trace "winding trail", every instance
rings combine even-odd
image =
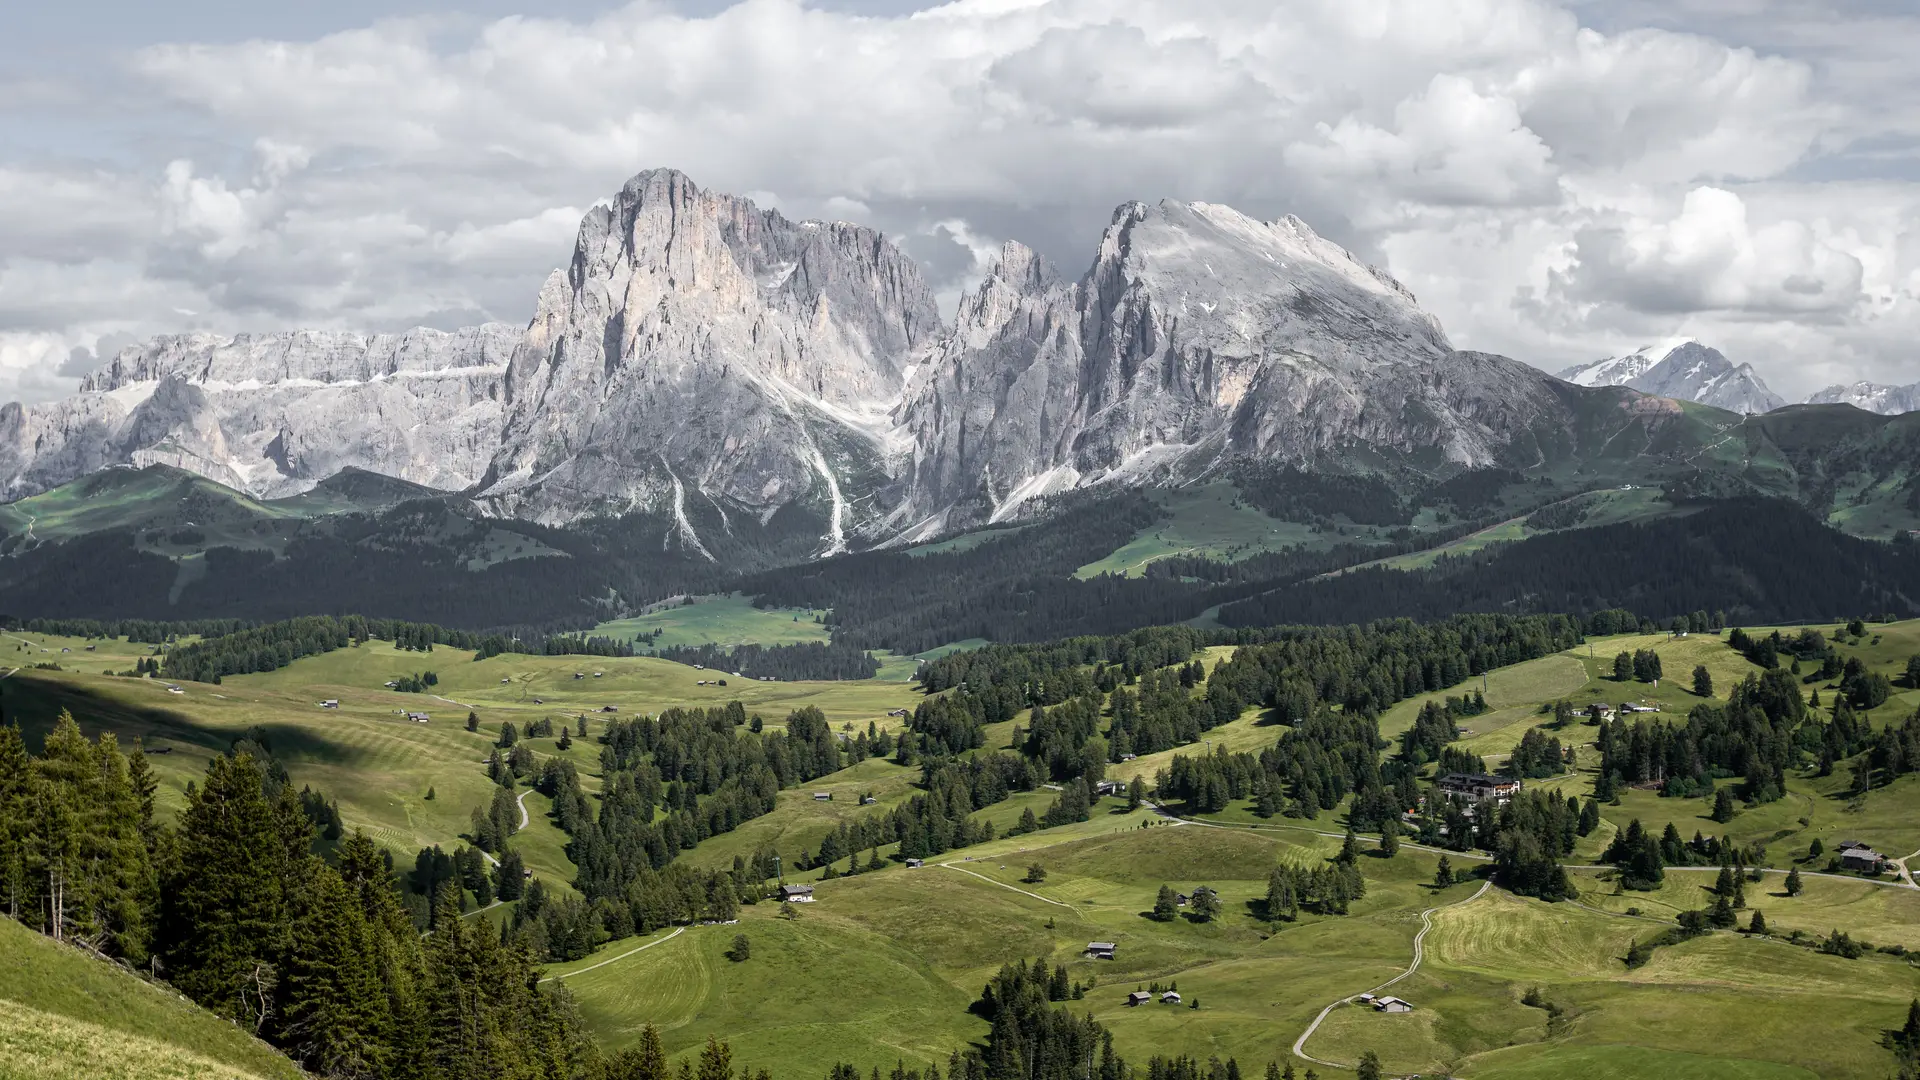
[[[1492,887],[1492,881],[1486,881],[1471,896],[1447,905],[1440,905],[1427,909],[1421,913],[1422,926],[1413,940],[1413,960],[1405,971],[1363,993],[1376,994],[1415,974],[1424,959],[1424,939],[1432,926],[1431,915],[1442,908],[1462,905],[1478,899]],[[1359,993],[1336,1000],[1325,1006],[1293,1044],[1292,1051],[1295,1056],[1316,1064],[1334,1068],[1349,1069],[1355,1066],[1310,1056],[1304,1049],[1305,1044],[1333,1009],[1358,997]]]
[[[567,978],[603,967],[680,936],[687,928],[683,926],[676,928],[666,936],[647,943],[619,955],[581,969],[556,975],[550,975],[538,980],[542,983]]]
[[[966,874],[1000,887],[1034,898],[1048,904],[1065,908],[1074,911],[1078,914],[1078,910],[1069,904],[1048,898],[1032,892],[1012,886],[954,864],[950,862],[945,862],[937,865]]]
[[[518,829],[523,830],[527,828],[530,820],[528,811],[523,800],[531,793],[531,789],[520,793],[516,801],[520,816]]]

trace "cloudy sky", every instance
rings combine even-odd
[[[1084,267],[1115,203],[1160,198],[1225,202],[1266,218],[1292,212],[1408,283],[1461,347],[1505,353],[1550,369],[1689,334],[1749,362],[1790,399],[1839,380],[1920,381],[1920,65],[1920,16],[1910,0],[975,0],[917,9],[911,0],[643,0],[630,4],[545,0],[529,18],[525,0],[334,0],[326,5],[245,0],[65,0],[9,13],[0,75],[0,401],[69,393],[99,354],[156,333],[322,327],[381,330],[527,319],[544,273],[566,260],[581,211],[643,167],[676,166],[707,187],[751,195],[790,214],[858,220],[883,228],[922,261],[943,294],[957,296],[1001,239],[1024,239],[1072,272]]]

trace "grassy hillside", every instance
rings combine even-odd
[[[1746,891],[1777,935],[1771,940],[1720,932],[1658,950],[1648,965],[1628,971],[1620,957],[1702,902],[1713,868],[1673,868],[1656,892],[1620,891],[1609,869],[1574,869],[1580,901],[1548,905],[1469,882],[1434,889],[1438,853],[1407,844],[1396,858],[1362,857],[1368,893],[1345,917],[1303,915],[1297,924],[1267,924],[1258,903],[1274,865],[1313,866],[1336,855],[1345,825],[1338,810],[1314,820],[1258,819],[1245,799],[1206,820],[1183,823],[1104,799],[1087,822],[957,850],[929,864],[816,882],[817,900],[786,920],[772,902],[745,906],[738,926],[691,926],[611,943],[582,961],[552,967],[603,1044],[627,1046],[647,1022],[661,1027],[670,1053],[689,1055],[712,1033],[731,1041],[736,1063],[807,1077],[845,1060],[865,1071],[940,1060],[987,1032],[967,1006],[1002,963],[1045,956],[1089,989],[1073,1006],[1111,1028],[1117,1051],[1139,1065],[1155,1053],[1236,1056],[1244,1070],[1285,1058],[1323,1009],[1333,1006],[1301,1048],[1314,1058],[1348,1065],[1372,1049],[1395,1075],[1418,1070],[1470,1077],[1885,1077],[1893,1060],[1877,1042],[1920,993],[1920,967],[1889,951],[1843,960],[1782,940],[1841,929],[1876,946],[1920,951],[1920,889],[1853,876],[1824,876],[1805,859],[1810,841],[1859,838],[1897,856],[1920,847],[1920,776],[1851,798],[1843,778],[1792,774],[1786,798],[1711,822],[1708,801],[1625,790],[1572,859],[1589,864],[1628,820],[1766,843],[1771,868],[1801,867],[1806,891],[1785,897],[1778,871]],[[59,706],[156,748],[163,810],[236,733],[260,726],[295,778],[338,797],[348,826],[364,825],[401,856],[428,842],[451,846],[489,788],[481,766],[500,722],[587,717],[593,731],[609,703],[625,714],[738,699],[776,726],[794,706],[816,704],[839,726],[898,726],[887,710],[913,706],[918,692],[903,682],[696,684],[714,674],[650,659],[501,656],[477,663],[458,649],[409,654],[377,642],[171,695],[162,683],[97,674],[130,666],[143,647],[26,635],[4,639],[18,664],[58,661],[69,671],[18,670],[0,682],[0,704],[36,736]],[[1755,668],[1717,635],[1622,635],[1503,669],[1451,691],[1482,689],[1491,711],[1465,719],[1463,745],[1496,766],[1530,728],[1552,721],[1552,702],[1644,702],[1677,719],[1696,703],[1687,674],[1707,666],[1720,698]],[[680,854],[691,865],[716,868],[767,846],[793,857],[842,822],[911,799],[920,770],[875,759],[779,795],[774,811]],[[1920,621],[1879,625],[1837,647],[1873,669],[1895,674],[1920,647]],[[542,878],[563,887],[573,874],[542,796],[528,795],[531,823],[515,843]],[[1217,888],[1225,911],[1212,923],[1147,918],[1159,886]],[[1207,734],[1212,747],[1257,752],[1284,731],[1255,710]],[[1541,784],[1586,797],[1594,777],[1593,729],[1577,721],[1553,734],[1577,747],[1577,770]],[[1338,1002],[1407,973],[1421,931],[1424,959],[1392,989],[1417,1005],[1393,1017]],[[1659,685],[1612,680],[1614,654],[1654,649],[1668,674]],[[1025,808],[1043,812],[1055,793],[1037,790],[977,812],[1004,832]],[[1127,991],[1174,982],[1190,1006],[1127,1007]],[[438,698],[387,691],[384,680],[429,668],[439,673]],[[1920,691],[1901,689],[1868,720],[1885,726],[1920,707]],[[590,793],[599,788],[597,745],[588,737],[569,749]],[[1152,774],[1189,747],[1114,766],[1118,775]],[[1402,731],[1423,702],[1413,699],[1380,717],[1384,736]],[[1116,961],[1083,959],[1090,940],[1118,942]],[[750,938],[750,960],[725,956],[736,933]],[[1537,985],[1560,1018],[1520,1000]],[[989,729],[988,748],[1004,744],[1016,720]],[[700,619],[762,617],[720,605]],[[425,726],[399,718],[409,707],[432,714]],[[1484,864],[1484,857],[1450,854],[1456,869]],[[469,707],[484,721],[479,734],[463,730]],[[1204,658],[1209,669],[1232,652],[1223,646]],[[36,1016],[15,1027],[55,1031]]]
[[[468,828],[470,811],[492,795],[484,764],[504,721],[522,731],[542,717],[577,733],[578,716],[587,716],[591,734],[605,726],[607,704],[628,715],[676,704],[708,706],[738,700],[776,729],[797,708],[816,705],[838,726],[899,725],[887,712],[914,704],[919,693],[904,681],[762,682],[730,679],[727,687],[697,685],[715,674],[654,658],[536,657],[509,654],[474,663],[473,653],[443,647],[429,653],[405,652],[381,641],[302,659],[273,673],[228,677],[221,685],[181,682],[182,693],[170,693],[166,681],[113,677],[102,672],[128,670],[147,647],[25,633],[0,639],[0,662],[24,667],[0,683],[0,709],[24,726],[34,747],[63,707],[73,712],[89,731],[116,731],[125,746],[140,739],[163,784],[157,800],[163,812],[177,812],[186,786],[239,735],[257,729],[299,784],[310,784],[338,800],[347,827],[362,827],[399,857],[436,843],[451,848]],[[574,871],[562,853],[565,836],[542,816],[543,796],[528,794],[529,826],[515,841],[532,869],[554,882],[570,881]],[[598,746],[592,737],[575,739],[565,755],[577,763],[588,791],[598,790]],[[384,688],[395,677],[429,670],[440,676],[435,695],[402,693]],[[557,739],[526,740],[539,755],[558,755]],[[481,719],[478,733],[464,730],[469,710]],[[426,725],[406,721],[406,711],[428,712]],[[57,661],[65,671],[42,671],[27,664]],[[338,710],[319,708],[324,699],[337,699]]]
[[[302,1075],[293,1063],[231,1024],[204,1011],[169,990],[157,987],[109,964],[0,918],[0,1029],[0,1080],[174,1080],[290,1080]]]

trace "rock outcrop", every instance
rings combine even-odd
[[[0,496],[10,499],[37,493],[111,464],[166,464],[184,468],[261,497],[277,497],[302,491],[346,468],[361,468],[440,489],[462,490],[480,479],[499,444],[507,363],[522,331],[509,325],[491,324],[450,333],[421,329],[391,336],[311,331],[223,337],[204,335],[165,337],[122,351],[72,398],[26,407],[13,403],[0,408]]]
[[[820,551],[838,550],[876,515],[883,489],[909,450],[893,436],[887,412],[899,398],[910,364],[941,334],[940,316],[915,263],[871,229],[842,223],[794,222],[741,198],[703,191],[677,171],[644,172],[584,219],[569,270],[549,278],[527,335],[516,351],[506,383],[510,405],[501,448],[477,497],[501,513],[558,523],[597,511],[649,510],[676,521],[679,543],[705,551],[695,519],[702,511],[729,531],[740,513],[762,524],[788,506],[803,506],[823,520]]]

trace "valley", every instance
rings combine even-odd
[[[1095,800],[1086,818],[1007,837],[1023,811],[1043,814],[1062,794],[1042,786],[972,812],[1002,835],[905,865],[894,841],[873,848],[883,868],[829,877],[799,866],[840,828],[896,809],[921,792],[922,770],[879,755],[781,791],[771,809],[680,853],[674,865],[717,871],[779,852],[787,879],[813,885],[813,903],[746,902],[735,926],[682,923],[619,938],[544,970],[571,995],[595,1040],[610,1051],[633,1045],[650,1023],[671,1055],[696,1056],[710,1033],[725,1037],[738,1064],[809,1076],[843,1060],[862,1070],[939,1062],[988,1038],[989,1024],[968,1007],[1003,964],[1044,959],[1081,990],[1062,1004],[1111,1031],[1114,1052],[1134,1063],[1158,1054],[1344,1066],[1371,1050],[1389,1072],[1493,1078],[1667,1074],[1679,1078],[1884,1076],[1892,1062],[1879,1033],[1898,1029],[1920,987],[1920,892],[1894,872],[1875,877],[1835,871],[1808,850],[1856,840],[1896,858],[1920,848],[1920,776],[1903,775],[1859,793],[1845,767],[1822,777],[1806,758],[1790,769],[1781,796],[1712,821],[1712,800],[1623,787],[1563,859],[1578,898],[1552,904],[1486,881],[1487,856],[1408,835],[1390,858],[1366,829],[1355,862],[1366,888],[1344,916],[1305,910],[1290,922],[1267,911],[1271,870],[1339,865],[1350,806],[1263,817],[1249,795],[1210,808],[1168,794],[1177,759],[1262,751],[1292,729],[1251,708],[1188,743],[1108,766],[1111,777],[1143,776],[1158,792],[1134,810],[1118,795]],[[602,798],[599,732],[615,717],[738,701],[775,732],[794,709],[817,707],[837,731],[903,733],[925,695],[910,681],[697,683],[716,674],[646,657],[474,655],[445,645],[423,653],[376,640],[208,685],[97,674],[138,661],[151,647],[27,632],[7,637],[18,669],[0,683],[0,705],[36,748],[58,709],[149,751],[164,817],[180,812],[186,787],[239,734],[262,741],[294,781],[335,798],[346,830],[365,830],[405,868],[419,847],[456,848],[493,786],[484,763],[502,723],[588,724],[565,750],[549,738],[522,738],[540,760],[572,761],[590,801]],[[1445,689],[1484,696],[1486,711],[1459,719],[1456,746],[1498,770],[1532,732],[1556,737],[1574,752],[1574,769],[1526,785],[1586,801],[1597,780],[1593,725],[1556,720],[1553,704],[1632,703],[1673,719],[1761,671],[1717,633],[1605,634]],[[1658,888],[1626,889],[1604,854],[1634,820],[1650,832],[1707,833],[1761,854],[1739,921],[1764,916],[1767,935],[1712,930],[1653,948],[1649,961],[1627,968],[1629,946],[1665,935],[1679,914],[1710,904],[1717,865],[1669,866]],[[1920,703],[1903,672],[1920,647],[1920,621],[1823,629],[1840,661],[1891,677],[1892,693],[1858,715],[1874,731],[1901,723]],[[525,792],[529,822],[509,843],[555,897],[573,896],[576,872],[547,795]],[[1216,891],[1218,915],[1151,918],[1161,886]],[[1393,750],[1437,692],[1412,696],[1379,712],[1378,732]],[[669,634],[758,617],[769,632],[795,624],[721,602]],[[1655,652],[1669,676],[1653,683],[1614,679],[1615,655]],[[1403,975],[1390,990],[1415,1006],[1396,1016],[1345,1001]],[[997,751],[1035,718],[1028,709],[987,727],[979,755]],[[431,694],[393,693],[383,682],[429,668],[439,674]],[[1182,1004],[1128,1006],[1127,993],[1151,985],[1178,988]],[[1869,947],[1854,958],[1812,948],[1837,929]],[[485,909],[469,894],[470,918],[509,919],[518,900]],[[1198,654],[1210,674],[1242,648],[1224,644]],[[1115,942],[1114,960],[1086,959],[1088,941]],[[1687,672],[1705,670],[1717,694],[1697,696]],[[750,959],[729,958],[737,934],[752,942]],[[1460,880],[1434,884],[1443,854]],[[1841,691],[1831,679],[1808,684],[1826,700]],[[1781,886],[1791,868],[1803,875],[1793,896]]]

